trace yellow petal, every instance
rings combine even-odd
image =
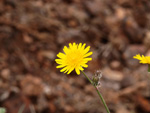
[[[71,49],[73,45],[70,43],[69,44],[69,48]]]
[[[89,56],[93,54],[93,52],[90,52],[88,53],[83,56],[84,58]]]
[[[85,42],[81,48],[81,50],[85,50],[84,49],[86,45]]]
[[[66,57],[65,56],[65,54],[60,52],[57,54],[57,57],[62,58]]]
[[[70,68],[67,74],[69,74],[74,70],[73,66],[72,68]]]
[[[66,55],[69,51],[69,50],[65,45],[63,49],[63,50]]]
[[[58,64],[62,64],[62,60],[60,59],[55,59],[55,62]]]
[[[83,71],[84,70],[80,65],[79,69]]]
[[[67,67],[64,67],[64,68],[59,71],[62,72],[63,72],[67,70]]]
[[[80,66],[87,68],[89,66],[87,64],[83,64]]]
[[[80,50],[82,46],[82,44],[81,42],[78,46],[78,50]]]
[[[89,45],[86,49],[85,47],[84,54],[85,54],[90,50],[90,46]]]
[[[91,61],[93,59],[91,58],[84,58],[83,61]]]
[[[76,73],[77,73],[79,76],[80,72],[78,68],[75,68]]]
[[[67,65],[58,65],[60,66],[56,66],[56,68],[62,68],[66,66]]]

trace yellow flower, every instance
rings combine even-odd
[[[74,44],[69,43],[69,47],[64,46],[63,51],[65,52],[63,53],[59,52],[57,55],[57,57],[60,59],[55,59],[56,63],[59,64],[56,68],[64,68],[59,71],[62,72],[69,74],[75,69],[75,70],[78,75],[80,74],[80,69],[81,71],[85,70],[82,68],[85,67],[85,68],[89,66],[86,64],[87,62],[92,60],[92,58],[86,58],[94,53],[90,52],[89,53],[90,47],[91,46],[89,46],[85,48],[86,44],[78,43],[80,44],[72,43]]]
[[[140,54],[135,55],[137,56],[133,56],[133,58],[140,60],[140,63],[146,64],[150,64],[150,56],[143,56],[145,55],[140,56]]]

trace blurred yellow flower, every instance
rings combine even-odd
[[[140,56],[140,54],[135,55],[137,56],[133,56],[133,58],[140,60],[140,63],[146,64],[150,64],[150,56],[143,56],[145,55]]]
[[[87,62],[92,60],[92,58],[86,58],[93,54],[92,52],[89,52],[90,48],[90,46],[89,46],[85,48],[86,44],[84,43],[85,44],[79,43],[80,44],[72,43],[74,44],[69,43],[69,47],[63,46],[65,47],[63,49],[64,53],[59,52],[57,55],[57,57],[60,59],[55,59],[56,63],[59,64],[56,68],[64,68],[59,71],[62,72],[69,74],[75,69],[75,70],[78,75],[80,74],[80,69],[81,71],[85,70],[82,68],[85,67],[85,68],[89,66],[86,64]]]

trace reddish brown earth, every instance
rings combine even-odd
[[[92,56],[93,60],[87,64],[90,66],[84,71],[91,79],[94,72],[99,69],[103,72],[103,76],[101,80],[101,86],[99,89],[106,101],[111,112],[112,113],[150,113],[150,92],[147,69],[147,65],[139,64],[137,60],[131,58],[138,53],[146,55],[150,55],[150,0],[93,0],[0,0],[0,106],[6,108],[8,113],[18,113],[18,111],[22,109],[24,113],[102,113],[106,113],[104,107],[98,97],[94,88],[82,74],[79,77],[74,71],[69,75],[64,74],[59,72],[59,69],[56,69],[55,57],[58,52],[62,51],[63,47],[73,42],[79,43],[81,42],[91,46],[91,50],[94,54]]]

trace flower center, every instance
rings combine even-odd
[[[67,59],[67,64],[70,65],[70,66],[75,68],[78,64],[79,65],[82,59],[82,57],[81,53],[77,51],[78,52],[73,52],[68,55],[66,56],[68,56]]]

